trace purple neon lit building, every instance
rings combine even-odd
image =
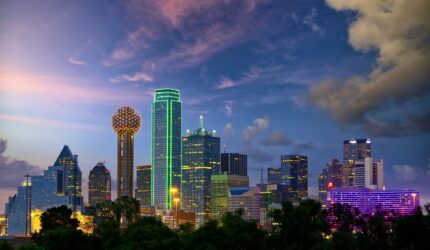
[[[407,215],[411,215],[420,207],[419,192],[412,190],[373,190],[365,188],[353,187],[347,187],[343,188],[336,188],[327,192],[327,197],[326,202],[327,208],[336,203],[347,204],[360,210],[362,214],[375,214],[377,206],[380,206],[383,211],[393,211],[397,214],[402,216]]]

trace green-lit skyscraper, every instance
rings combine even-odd
[[[203,225],[209,218],[210,212],[211,198],[210,193],[211,175],[219,171],[220,163],[220,138],[216,136],[215,131],[210,132],[204,129],[203,124],[203,116],[200,116],[200,127],[194,133],[190,133],[187,129],[187,135],[182,138],[182,209],[186,212],[191,212],[196,214],[196,225],[199,226]]]
[[[152,152],[151,199],[151,205],[160,210],[170,209],[174,208],[172,205],[174,199],[180,199],[181,189],[181,104],[179,91],[172,89],[156,89],[154,95],[154,101],[152,105],[152,141],[151,146]]]

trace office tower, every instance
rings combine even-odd
[[[111,178],[110,171],[106,168],[102,162],[100,162],[90,171],[89,178],[89,186],[88,190],[89,190],[88,196],[89,204],[94,206],[105,201],[111,200]]]
[[[232,175],[238,175],[247,176],[247,155],[238,153],[225,153],[225,152],[221,154],[221,171],[222,173],[226,173]]]
[[[268,178],[268,184],[280,184],[281,182],[281,168],[277,167],[269,167],[268,169],[267,176],[268,174],[267,180]]]
[[[7,227],[8,235],[11,236],[29,235],[31,231],[30,215],[31,193],[31,182],[25,180],[17,189],[17,193],[13,196],[9,198],[6,204],[5,208],[5,212],[7,219]]]
[[[412,215],[415,213],[416,209],[420,207],[419,192],[412,190],[372,190],[367,188],[351,187],[346,187],[344,188],[337,188],[330,191],[329,190],[326,204],[327,208],[337,203],[350,205],[353,209],[358,208],[362,214],[374,214],[378,206],[384,211],[394,212],[395,214],[404,215]]]
[[[82,210],[83,204],[83,198],[81,194],[82,178],[82,173],[78,164],[78,155],[73,155],[69,147],[65,145],[53,166],[48,167],[48,169],[43,171],[43,174],[39,176],[31,176],[32,188],[32,209],[37,209],[43,211],[56,206],[66,205],[74,211],[78,211]]]
[[[281,155],[281,183],[287,185],[289,188],[289,200],[296,202],[300,201],[302,199],[307,198],[308,194],[308,161],[307,156],[295,155]]]
[[[152,169],[151,165],[143,165],[141,166],[137,166],[136,169],[137,180],[135,198],[139,201],[141,209],[142,208],[149,208],[151,205],[151,175]]]
[[[327,167],[325,167],[322,172],[323,173],[320,173],[318,178],[319,192],[318,191],[319,197],[319,201],[324,205],[326,201],[327,192],[328,188],[328,171]]]
[[[66,194],[68,195],[74,211],[77,210],[78,205],[80,208],[83,204],[82,191],[82,173],[79,167],[78,162],[78,155],[73,155],[69,147],[65,145],[62,150],[60,154],[54,164],[54,166],[63,166],[65,169],[64,175],[65,177],[65,185]]]
[[[333,159],[331,162],[327,163],[327,174],[328,178],[327,179],[328,183],[331,183],[332,188],[342,187],[343,185],[343,164],[340,163],[338,159]]]
[[[133,185],[134,177],[133,179],[134,149],[134,135],[139,131],[141,124],[141,118],[139,112],[132,108],[126,106],[118,109],[114,114],[112,118],[112,126],[117,135],[117,198],[124,196],[133,197]]]
[[[382,190],[385,188],[384,185],[383,165],[383,160],[381,159],[376,162],[373,162],[372,181],[371,188],[373,189]]]
[[[371,143],[370,139],[366,138],[367,139],[355,139],[345,140],[343,144],[343,151],[344,161],[349,160],[357,161],[358,160],[363,160],[367,157],[371,157],[372,156],[371,151]]]
[[[229,189],[235,187],[249,187],[249,176],[234,175],[220,174],[218,175],[212,175],[211,178],[211,219],[217,220],[219,221],[222,217],[228,210],[228,205]]]
[[[355,161],[354,166],[354,186],[357,187],[361,187],[370,188],[373,183],[373,176],[372,178],[373,172],[373,160],[371,157],[367,157],[363,160],[359,160]]]
[[[210,191],[211,175],[213,175],[219,167],[220,163],[220,138],[216,136],[215,131],[209,133],[203,126],[203,116],[200,116],[200,127],[193,133],[183,137],[182,138],[182,209],[186,212],[196,213],[196,224],[198,227],[204,224],[209,219],[210,213]]]
[[[181,104],[179,91],[172,89],[156,89],[154,95],[154,100],[152,104],[152,154],[151,201],[151,205],[160,210],[173,209],[174,196],[181,195]]]
[[[343,186],[354,186],[354,179],[355,179],[354,175],[355,165],[354,167],[356,161],[363,162],[366,157],[372,157],[371,150],[371,143],[370,139],[366,138],[364,139],[354,139],[344,140],[343,145]]]
[[[260,219],[260,196],[259,189],[255,187],[251,188],[243,187],[235,187],[233,188],[229,188],[228,207],[228,211],[233,212],[239,209],[243,209],[243,218],[247,220],[253,220],[259,223]]]

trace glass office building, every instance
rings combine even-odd
[[[18,191],[16,195],[10,198],[6,207],[8,218],[8,228],[10,235],[17,234],[25,234],[25,228],[23,229],[23,220],[25,223],[25,202],[27,199],[30,204],[28,213],[30,214],[34,211],[45,211],[50,208],[64,205],[75,211],[81,211],[83,206],[83,198],[81,194],[82,178],[82,174],[78,164],[78,155],[73,155],[69,147],[65,145],[53,166],[48,167],[48,169],[43,171],[43,174],[39,176],[31,176],[31,183],[18,187]],[[28,196],[26,194],[27,190],[31,191]],[[31,226],[26,227],[29,231]],[[9,223],[9,218],[11,219]]]
[[[211,202],[210,190],[211,184],[211,175],[213,175],[220,166],[220,138],[216,136],[215,131],[209,132],[203,127],[203,116],[200,116],[200,128],[193,133],[187,135],[182,138],[182,209],[186,212],[196,213],[196,226],[201,226],[209,219]]]
[[[308,161],[307,156],[295,155],[281,155],[281,183],[288,186],[288,199],[293,202],[297,202],[302,199],[307,198],[308,194]]]
[[[221,173],[225,173],[233,175],[238,175],[247,176],[247,155],[238,153],[222,153],[221,156]],[[219,175],[219,172],[215,173]]]
[[[151,175],[152,169],[151,165],[142,165],[136,167],[136,172],[137,178],[136,185],[135,198],[139,201],[141,209],[142,208],[149,208],[151,205]]]
[[[102,162],[100,162],[90,171],[89,178],[88,196],[89,204],[94,206],[105,201],[111,200],[111,178],[110,171],[106,168]]]
[[[181,103],[179,91],[174,89],[156,89],[154,95],[154,100],[152,104],[152,141],[151,146],[152,154],[151,199],[151,205],[160,210],[173,209],[173,195],[181,194]],[[171,191],[176,190],[176,192]]]
[[[268,184],[280,184],[281,182],[281,168],[277,167],[269,167],[267,172],[267,176]]]
[[[229,207],[228,208],[229,196],[229,189],[236,187],[249,188],[249,176],[234,175],[220,174],[218,175],[212,175],[211,178],[211,219],[220,220],[224,214],[228,211]]]
[[[13,196],[9,198],[5,208],[5,212],[7,219],[7,230],[9,236],[29,235],[31,226],[30,223],[30,214],[31,192],[31,182],[24,181],[22,185],[17,188],[17,193]]]

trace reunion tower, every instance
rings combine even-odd
[[[133,178],[134,140],[134,134],[139,131],[141,124],[141,117],[137,110],[127,106],[118,109],[114,114],[112,118],[112,126],[117,135],[118,140],[117,143],[117,198],[124,196],[133,197]]]

